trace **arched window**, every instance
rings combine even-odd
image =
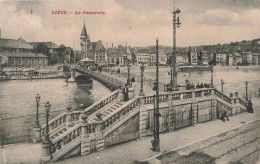
[[[32,59],[32,60],[31,64],[34,65],[35,63],[35,59]]]
[[[38,64],[41,64],[40,59],[38,59]]]
[[[18,60],[18,64],[21,65],[22,65],[22,59],[20,57]]]
[[[25,61],[26,65],[29,65],[29,59],[26,59]]]

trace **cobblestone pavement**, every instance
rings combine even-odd
[[[221,134],[204,140],[200,142],[193,144],[172,152],[166,153],[154,159],[150,162],[159,160],[162,164],[178,164],[183,163],[187,164],[192,163],[218,163],[220,164],[232,162],[235,163],[245,163],[252,164],[256,163],[259,159],[260,151],[260,120],[247,124],[243,126]]]

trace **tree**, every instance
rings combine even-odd
[[[59,63],[63,63],[65,59],[65,52],[66,48],[63,44],[61,45],[60,46],[57,50],[57,62]]]
[[[35,47],[34,48],[32,52],[38,54],[36,53],[41,53],[47,56],[48,58],[49,63],[52,64],[53,64],[51,58],[52,60],[51,52],[50,54],[49,49],[45,44],[41,43],[39,44]]]

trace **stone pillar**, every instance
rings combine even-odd
[[[197,102],[196,101],[192,101],[192,121],[193,119],[192,124],[196,124],[198,120],[197,119],[197,114],[198,116],[197,109]]]
[[[136,90],[132,87],[130,88],[129,89],[129,93],[128,91],[129,99],[130,100],[135,97],[134,91]]]
[[[41,140],[41,127],[34,127],[33,130],[33,135],[34,133],[33,137],[34,135],[33,139],[33,143],[37,143],[41,142],[42,138]]]
[[[105,148],[105,144],[103,136],[102,127],[102,115],[99,111],[96,115],[96,135],[95,133],[96,137],[97,144],[96,147],[97,151],[100,151],[104,149]]]
[[[140,116],[139,129],[139,138],[141,139],[145,139],[147,135],[147,125],[148,115],[147,110],[145,105],[140,105],[140,110],[139,108],[140,112]]]
[[[72,107],[71,106],[67,106],[66,120],[66,126],[69,127],[72,125],[71,116],[72,111]]]
[[[87,128],[88,124],[86,120],[87,118],[87,116],[85,115],[82,116],[81,129],[81,155],[85,155],[90,153],[90,139],[87,133]]]
[[[42,145],[43,149],[43,153],[42,158],[43,161],[48,162],[51,160],[51,142],[49,141],[44,141]]]
[[[124,101],[124,96],[122,92],[124,91],[120,89],[118,93],[118,97],[117,98],[118,102]]]
[[[174,101],[170,101],[168,102],[169,114],[169,131],[173,131],[175,127],[174,121],[175,117],[175,109],[174,111],[175,105]]]

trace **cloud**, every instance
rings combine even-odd
[[[168,0],[164,0],[160,2],[153,0],[146,0],[141,2],[134,0],[129,1],[109,0],[80,0],[76,1],[68,0],[58,1],[20,2],[13,2],[6,3],[0,2],[0,27],[2,30],[2,37],[9,38],[17,38],[21,37],[28,41],[52,41],[58,44],[62,44],[73,47],[74,41],[75,40],[76,49],[80,49],[80,35],[84,20],[85,19],[88,34],[90,35],[91,41],[103,40],[104,45],[114,43],[114,45],[128,43],[128,45],[135,46],[142,46],[155,45],[155,41],[158,36],[160,45],[172,45],[172,1]],[[194,4],[195,0],[188,1],[185,0],[181,1],[177,1],[176,4],[181,10],[180,16],[181,26],[177,31],[177,46],[186,46],[202,44],[210,44],[228,42],[260,37],[259,30],[257,30],[260,25],[260,11],[256,8],[243,8],[240,4],[236,9],[230,8],[231,4],[227,5],[227,2],[223,0],[217,1],[200,0],[199,2]],[[73,13],[76,11],[105,11],[106,15],[56,15],[51,12],[56,10],[65,10]],[[28,14],[31,7],[33,10],[33,14]]]
[[[205,11],[199,18],[199,23],[203,24],[221,26],[238,26],[236,25],[243,26],[252,26],[259,25],[260,19],[260,11],[256,9],[245,10],[247,11],[243,12],[243,11],[239,13],[234,11],[219,9],[212,9]]]

